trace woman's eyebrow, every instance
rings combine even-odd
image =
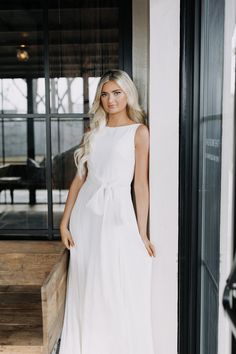
[[[121,89],[116,89],[111,92],[121,91]],[[107,93],[109,92],[103,91],[100,93]]]

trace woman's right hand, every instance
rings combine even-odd
[[[62,228],[60,229],[61,239],[63,243],[67,249],[71,249],[69,248],[75,246],[75,244],[70,232],[68,229],[69,228]]]

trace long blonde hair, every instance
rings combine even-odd
[[[133,121],[137,123],[141,123],[145,124],[145,114],[138,101],[138,93],[136,88],[133,82],[129,76],[125,71],[113,69],[108,71],[100,78],[97,88],[94,100],[89,113],[92,117],[89,126],[89,130],[84,133],[82,141],[80,146],[74,152],[74,158],[78,173],[81,178],[86,173],[85,166],[85,162],[87,161],[91,146],[90,147],[90,143],[96,131],[105,126],[107,122],[107,114],[103,108],[101,102],[101,94],[103,85],[109,81],[115,81],[127,95],[127,114]]]

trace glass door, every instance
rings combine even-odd
[[[182,0],[181,5],[181,86],[180,119],[180,221],[179,244],[179,354],[216,354],[218,349],[218,318],[219,296],[220,234],[221,158],[222,126],[222,104],[224,37],[224,0],[196,0],[192,2]]]
[[[218,329],[219,283],[219,271],[220,255],[219,251],[220,243],[220,221],[221,169],[222,103],[223,71],[224,18],[224,0],[203,0],[201,6],[201,10],[200,81],[199,124],[199,199],[198,207],[199,256],[200,322],[200,336],[199,340],[200,348],[199,353],[204,354],[213,354],[217,353]]]

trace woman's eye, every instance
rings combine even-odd
[[[102,93],[101,96],[101,97],[105,97],[106,95],[106,93]]]
[[[120,91],[116,91],[115,93],[114,91],[115,96],[119,95],[121,92]]]

